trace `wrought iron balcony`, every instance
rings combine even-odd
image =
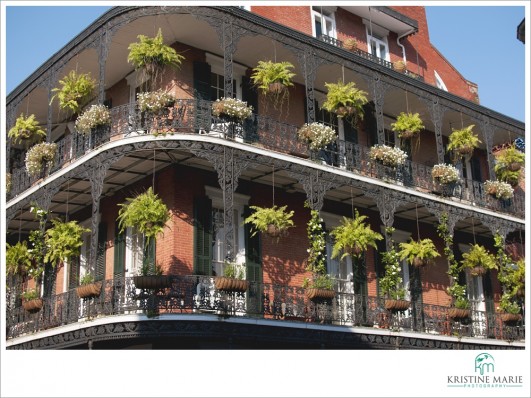
[[[143,313],[149,316],[168,314],[212,314],[235,317],[255,317],[290,322],[304,322],[386,329],[398,332],[428,333],[435,335],[497,339],[509,341],[525,340],[525,328],[523,320],[511,323],[504,323],[500,315],[472,309],[468,318],[460,320],[449,317],[449,307],[414,303],[404,311],[393,312],[385,309],[384,299],[353,294],[344,284],[340,288],[338,284],[334,298],[317,301],[309,300],[303,288],[282,285],[250,282],[247,292],[224,292],[216,289],[213,277],[191,275],[187,276],[170,276],[170,287],[157,290],[142,290],[135,288],[134,278],[118,278],[104,281],[99,297],[80,300],[75,289],[43,299],[44,303],[40,312],[28,313],[22,306],[8,307],[6,313],[6,335],[8,339],[66,325],[114,315]]]
[[[57,142],[58,154],[50,173],[55,172],[74,160],[82,157],[105,143],[135,136],[152,134],[158,137],[174,134],[200,134],[237,142],[306,159],[309,158],[325,165],[344,170],[360,175],[380,179],[425,193],[448,197],[476,206],[524,217],[525,211],[525,195],[517,191],[512,199],[504,201],[491,197],[485,190],[481,181],[463,180],[453,186],[446,187],[435,184],[431,177],[431,167],[410,161],[403,166],[394,168],[376,164],[370,160],[368,147],[337,139],[320,152],[311,151],[307,145],[297,139],[298,126],[288,124],[267,116],[253,114],[253,116],[242,123],[212,116],[210,101],[188,100],[176,100],[175,105],[156,114],[140,112],[134,104],[126,104],[111,109],[112,126],[97,129],[87,136],[75,133],[65,136]],[[12,189],[8,196],[8,200],[24,191],[37,181],[40,177],[29,177],[24,166],[12,170]]]

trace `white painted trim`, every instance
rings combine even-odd
[[[441,77],[437,72],[438,71],[434,70],[434,74],[436,82],[436,86],[441,89],[445,91],[449,91],[448,90],[444,82]]]

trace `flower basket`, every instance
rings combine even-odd
[[[305,124],[299,129],[297,133],[299,140],[303,141],[309,144],[310,149],[314,150],[318,150],[322,149],[332,142],[336,137],[336,132],[330,127],[318,122],[314,122],[309,124]]]
[[[25,163],[27,172],[30,176],[35,177],[39,175],[39,174],[46,175],[49,168],[51,168],[54,164],[57,152],[57,144],[53,143],[42,143],[34,145],[30,148],[26,154]]]
[[[133,279],[136,288],[141,289],[159,289],[168,288],[171,286],[171,282],[169,276],[165,275],[143,275],[141,276],[134,276]]]
[[[41,310],[43,306],[43,302],[42,298],[35,298],[37,299],[25,300],[22,302],[23,308],[27,311],[31,313],[37,312]]]
[[[98,104],[100,105],[93,105],[79,116],[76,120],[75,125],[76,130],[82,135],[86,135],[90,134],[92,130],[99,126],[105,126],[111,124],[111,119],[109,109],[104,105]]]
[[[456,183],[459,179],[459,170],[455,167],[451,165],[447,164],[437,164],[433,166],[431,173],[434,182],[441,184],[449,184]]]
[[[174,105],[176,100],[173,95],[161,89],[151,92],[139,93],[137,96],[137,104],[140,111],[145,112],[147,111],[156,114],[166,110],[166,108],[170,107]]]
[[[461,319],[468,318],[470,315],[470,310],[468,309],[464,309],[453,307],[452,307],[448,309],[448,315],[450,318],[457,319]]]
[[[406,65],[405,61],[401,60],[400,60],[393,62],[393,69],[397,71],[402,73],[406,71]]]
[[[522,315],[520,314],[515,314],[503,312],[504,313],[500,313],[500,317],[503,323],[514,323],[519,321],[522,319]]]
[[[386,299],[384,303],[384,308],[387,310],[395,312],[398,311],[404,311],[408,309],[410,305],[410,301],[405,300],[387,299]]]
[[[370,148],[369,155],[370,160],[381,164],[387,166],[395,168],[404,164],[407,158],[407,154],[399,148],[395,147],[391,147],[384,145],[377,144]]]
[[[78,286],[76,289],[79,298],[90,298],[99,296],[101,291],[102,285],[102,281],[97,282],[84,285]]]
[[[223,116],[236,119],[242,121],[252,116],[253,107],[247,105],[247,102],[234,98],[222,98],[215,101],[212,105],[212,114],[217,117],[223,117]]]
[[[306,291],[306,295],[308,299],[313,300],[327,300],[331,299],[335,297],[335,291],[330,289],[314,288],[307,288]]]
[[[215,280],[215,285],[216,289],[221,291],[228,292],[243,292],[247,291],[249,284],[248,280],[244,280],[233,278],[226,277],[217,277]]]
[[[505,182],[501,181],[493,181],[487,180],[484,184],[485,189],[488,194],[497,199],[506,200],[511,199],[514,194],[514,190],[511,185]]]

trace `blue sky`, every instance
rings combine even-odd
[[[496,111],[519,120],[525,120],[525,45],[516,39],[516,28],[525,15],[525,8],[520,6],[433,6],[426,8],[430,37],[431,41],[438,49],[462,74],[465,78],[478,84],[481,104]],[[86,7],[74,6],[51,6],[33,7],[7,6],[6,11],[6,93],[9,93],[44,62],[102,14],[111,7],[91,6]]]

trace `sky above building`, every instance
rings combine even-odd
[[[426,7],[430,38],[432,43],[454,66],[467,79],[479,85],[480,104],[521,121],[525,120],[525,47],[516,37],[516,28],[525,16],[525,6],[488,6],[484,5],[462,6],[457,3],[452,3],[457,5],[434,6]],[[10,5],[6,7],[6,94],[8,94],[48,59],[111,7],[93,6],[78,7],[72,3],[55,3],[73,5],[67,6],[23,6]]]

